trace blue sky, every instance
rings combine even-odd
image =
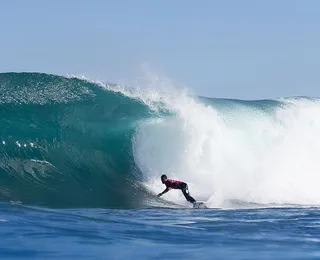
[[[90,1],[60,0],[51,1],[35,0],[13,0],[0,2],[0,72],[17,71],[36,71],[63,75],[70,74],[83,74],[93,78],[115,83],[134,82],[142,74],[141,65],[147,64],[155,74],[162,75],[172,80],[178,86],[186,86],[198,94],[203,96],[251,99],[276,98],[282,96],[320,96],[320,10],[320,1],[305,0],[231,1],[227,0],[215,1],[164,0],[160,1],[147,0],[123,1],[94,0]]]

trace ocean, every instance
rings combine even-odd
[[[133,88],[90,80],[85,78],[38,73],[0,73],[0,259],[9,259],[243,259],[320,259],[320,159],[320,99],[308,97],[287,97],[274,100],[241,100],[201,97],[184,90],[169,88]],[[171,190],[158,199],[157,194],[165,189],[160,180],[161,174],[187,182],[191,194],[196,200],[205,202],[209,209],[193,209],[179,190]]]

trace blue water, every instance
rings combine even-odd
[[[153,89],[145,91],[83,79],[38,73],[0,73],[0,259],[320,259],[320,159],[320,102],[318,98],[300,97],[248,101],[198,97],[181,91]],[[179,190],[173,190],[159,198],[155,196],[165,188],[159,180],[163,172],[169,177],[187,182],[192,196],[197,200],[206,202],[208,209],[194,210]]]
[[[1,240],[0,253],[1,259],[178,259],[320,259],[320,210],[316,208],[284,208],[233,210],[210,209],[204,210],[176,209],[143,209],[127,210],[105,209],[50,209],[2,203],[0,218],[0,236]]]

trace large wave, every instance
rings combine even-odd
[[[209,207],[233,207],[239,204],[262,205],[279,204],[320,205],[320,192],[318,187],[320,164],[318,157],[320,153],[320,116],[320,101],[313,98],[291,98],[275,100],[245,101],[196,97],[182,91],[149,89],[141,90],[94,82],[84,79],[37,73],[2,73],[0,77],[0,113],[1,119],[0,142],[0,200],[11,201],[55,207],[112,207],[119,208],[153,206],[169,206],[165,202],[172,202],[177,205],[188,206],[181,192],[174,189],[159,199],[154,195],[165,189],[158,177],[165,172],[169,177],[181,179],[187,182],[191,193],[196,199],[205,201]]]

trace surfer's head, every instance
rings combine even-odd
[[[167,177],[164,173],[162,176],[161,174],[161,180],[163,184],[164,184],[167,179]]]

